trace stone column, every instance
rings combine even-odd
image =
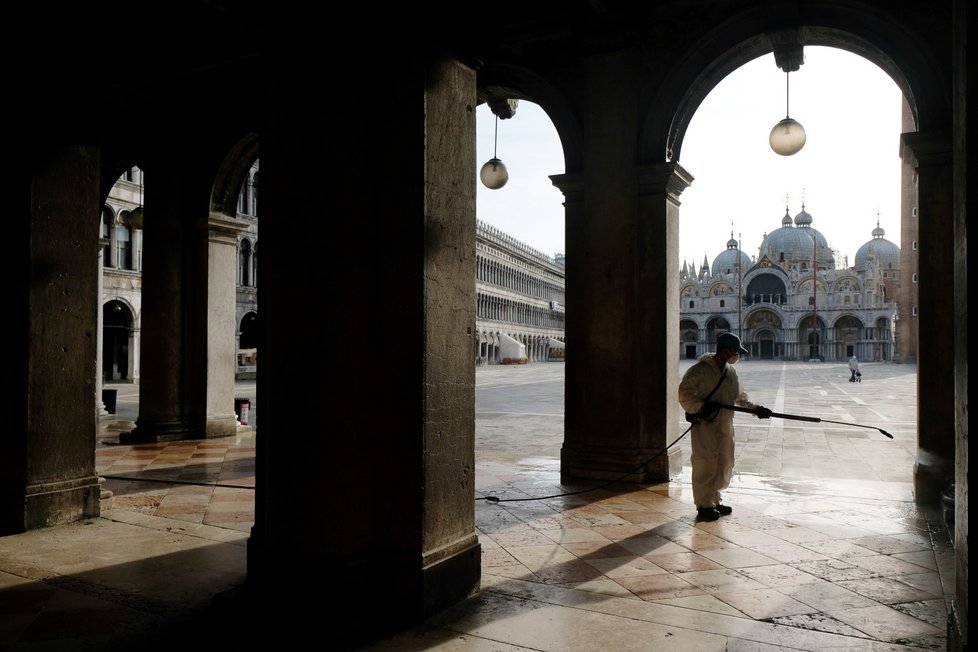
[[[104,247],[109,242],[105,239],[99,238],[98,245],[97,299],[96,348],[95,401],[97,418],[108,414],[102,399],[103,379],[103,346],[104,324],[103,296],[104,286]]]
[[[269,609],[310,584],[326,583],[342,600],[324,611],[316,600],[289,602],[290,617],[312,621],[331,638],[356,629],[378,633],[413,623],[470,595],[479,585],[481,554],[474,524],[474,422],[475,370],[472,350],[475,320],[475,70],[447,57],[420,54],[412,47],[399,52],[397,75],[378,77],[376,68],[340,67],[330,74],[348,96],[323,104],[320,90],[307,82],[329,63],[322,52],[293,51],[306,45],[300,38],[269,48],[272,57],[286,57],[275,69],[292,73],[267,79],[269,120],[261,134],[261,261],[258,284],[261,302],[258,384],[262,418],[257,448],[255,523],[248,544],[249,585]],[[299,320],[317,302],[329,311],[310,328]],[[281,573],[285,559],[301,573]]]
[[[680,408],[678,401],[679,301],[678,263],[679,223],[679,195],[692,183],[693,177],[677,163],[644,166],[639,172],[639,218],[638,222],[636,316],[638,320],[637,357],[645,371],[637,375],[640,424],[640,436],[644,446],[656,451],[663,450],[678,438],[677,424]],[[682,474],[681,447],[675,446],[649,466],[649,472],[655,481],[664,481]]]
[[[234,436],[237,431],[237,420],[234,410],[234,385],[236,365],[236,304],[237,254],[238,234],[247,228],[246,224],[218,213],[211,213],[209,219],[207,294],[207,405],[205,431],[207,437]]]
[[[574,157],[585,162],[579,178],[569,177],[554,182],[579,185],[580,200],[568,206],[566,225],[567,294],[568,316],[566,327],[568,350],[565,381],[565,438],[561,453],[562,477],[644,482],[656,477],[647,462],[663,451],[649,434],[656,429],[663,435],[667,415],[646,412],[648,398],[639,396],[648,387],[643,376],[658,373],[650,367],[639,339],[645,336],[646,316],[639,313],[647,301],[638,295],[647,290],[644,267],[648,253],[635,238],[644,227],[636,162],[639,157],[639,108],[641,100],[634,80],[640,65],[637,51],[626,48],[615,52],[591,51],[582,62],[589,92],[582,98],[580,151]],[[678,266],[669,274],[678,291]],[[668,307],[675,313],[677,304]]]
[[[10,354],[0,373],[4,379],[2,401],[4,419],[0,458],[0,536],[98,516],[100,490],[95,468],[96,399],[96,332],[98,301],[99,149],[82,145],[32,151],[33,160],[11,173],[18,195],[10,205],[21,208],[10,222],[8,264],[23,272],[8,275],[6,340]]]
[[[682,474],[680,448],[665,449],[676,440],[679,330],[678,235],[678,196],[693,179],[678,165],[665,164],[638,170],[638,211],[634,235],[624,231],[635,242],[617,243],[594,237],[595,222],[588,227],[584,212],[583,178],[579,175],[562,175],[550,177],[565,194],[567,261],[567,304],[576,307],[567,313],[566,338],[569,353],[565,379],[565,440],[561,453],[562,475],[569,478],[624,479],[641,482],[661,482]],[[592,278],[595,257],[621,257],[617,252],[630,249],[633,255],[622,272],[633,275],[620,285],[625,294],[616,294],[619,283],[602,286],[603,278]],[[613,378],[604,375],[605,357],[614,350],[628,357],[618,363],[630,372]],[[604,308],[578,308],[608,301]],[[614,346],[601,344],[604,337],[613,338]],[[600,334],[607,327],[613,332]]]
[[[141,318],[134,318],[133,327],[129,335],[129,351],[130,379],[135,384],[140,384],[140,366],[141,356],[137,353],[141,351]]]
[[[921,502],[937,502],[942,491],[953,482],[954,444],[954,404],[953,379],[948,372],[955,368],[954,361],[952,308],[954,304],[954,236],[952,143],[950,131],[905,133],[902,138],[916,161],[920,223],[927,225],[919,231],[919,288],[917,325],[918,333],[917,351],[918,449],[914,477],[916,499]]]
[[[140,403],[136,426],[131,432],[119,434],[121,443],[159,442],[204,436],[204,395],[196,390],[206,386],[206,354],[202,337],[194,338],[194,323],[202,323],[207,314],[198,314],[206,304],[196,298],[206,294],[206,263],[201,264],[200,243],[192,226],[188,212],[194,204],[188,193],[187,167],[183,158],[164,153],[147,166],[144,202],[144,219],[143,264],[141,298],[141,340],[148,345],[140,350]],[[168,149],[180,150],[178,143],[172,143]],[[199,378],[194,386],[188,380],[193,377]],[[206,209],[206,195],[201,206]]]

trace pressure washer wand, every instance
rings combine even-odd
[[[835,421],[808,416],[771,412],[771,416],[785,419],[796,420],[818,423],[824,422],[857,427],[868,428],[876,430],[888,438],[893,439],[893,435],[880,428],[872,426],[847,422]],[[721,404],[720,407],[731,410],[749,413],[757,415],[756,408],[748,408]]]

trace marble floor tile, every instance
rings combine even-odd
[[[689,551],[646,556],[658,566],[672,573],[678,573],[703,570],[719,570],[725,567],[713,561],[701,554]]]
[[[833,614],[850,609],[868,608],[879,605],[875,601],[831,582],[824,581],[801,584],[793,586],[781,587],[781,592],[820,611]]]
[[[772,618],[804,614],[816,613],[818,610],[808,605],[798,601],[774,589],[765,588],[747,591],[722,591],[711,594],[718,599],[726,603],[755,620],[767,620]]]
[[[798,569],[788,564],[778,564],[737,569],[740,573],[770,588],[779,588],[804,584],[822,582],[819,578],[811,574]]]
[[[936,572],[926,572],[928,573],[911,574],[894,576],[893,578],[912,587],[935,596],[942,596],[947,592],[946,588],[943,584],[941,575]]]
[[[827,556],[804,547],[790,543],[786,543],[782,545],[751,547],[755,552],[782,563],[789,563],[807,561],[826,560]]]
[[[927,572],[927,568],[918,565],[895,557],[891,555],[880,554],[866,557],[851,557],[846,560],[856,566],[867,569],[877,575],[890,577],[898,575],[903,575],[918,574]]]
[[[767,588],[762,584],[734,570],[725,568],[720,570],[689,571],[675,575],[705,591],[712,594],[724,592],[755,590]]]
[[[617,582],[632,593],[645,600],[651,601],[671,598],[702,595],[707,592],[676,575],[675,574],[652,575],[618,578]]]
[[[570,528],[548,529],[537,529],[536,531],[543,535],[553,542],[562,544],[567,543],[592,542],[610,543],[610,540],[602,535],[594,529],[581,527],[574,527]]]
[[[876,577],[867,579],[839,582],[838,585],[859,594],[872,599],[882,604],[891,605],[897,603],[925,601],[935,599],[936,595],[913,587],[894,578],[882,577]]]
[[[655,575],[668,573],[665,569],[641,557],[628,556],[630,557],[591,559],[586,561],[605,576],[612,579],[644,575]]]
[[[709,613],[720,614],[738,617],[744,616],[745,614],[713,595],[707,594],[701,594],[701,595],[655,600],[655,603],[675,606]]]
[[[800,562],[793,565],[797,568],[820,578],[828,582],[837,582],[869,578],[876,575],[871,571],[855,565],[846,560],[831,559]]]
[[[604,578],[587,581],[566,583],[565,586],[578,590],[591,592],[623,598],[638,599],[638,597],[613,580]]]
[[[777,564],[777,560],[747,548],[734,547],[732,548],[727,548],[708,550],[702,550],[699,554],[721,565],[726,568],[736,569]]]
[[[672,554],[684,552],[688,552],[688,549],[664,537],[646,533],[646,535],[629,538],[617,541],[619,546],[639,556],[644,556],[653,561],[660,555]]]
[[[827,614],[877,640],[895,642],[905,638],[929,635],[942,634],[942,630],[918,618],[883,605],[848,608],[840,610],[826,610]]]

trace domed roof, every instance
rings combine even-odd
[[[802,204],[802,210],[795,216],[794,221],[795,225],[800,227],[803,226],[809,226],[812,222],[812,216],[805,211],[804,204]]]
[[[742,272],[746,272],[754,263],[747,254],[739,250],[739,244],[731,231],[731,238],[727,241],[725,250],[715,257],[711,269],[711,273],[713,276],[736,273],[737,269],[737,262],[739,257]]]
[[[785,261],[804,260],[811,260],[813,245],[811,229],[806,227],[810,221],[810,217],[805,229],[792,226],[792,220],[786,206],[786,212],[781,221],[782,227],[772,231],[766,236],[759,252],[760,257],[766,256],[773,262],[781,263]],[[799,216],[808,214],[803,211]]]
[[[885,270],[900,270],[900,250],[898,246],[884,237],[885,233],[877,220],[877,226],[872,232],[873,238],[861,246],[856,253],[854,268],[856,272],[866,272],[870,257],[876,259]]]
[[[820,268],[825,269],[832,269],[835,265],[834,255],[825,236],[811,226],[813,220],[812,215],[805,211],[805,206],[803,202],[801,212],[795,215],[794,222],[797,227],[804,230],[814,240],[817,260]],[[807,259],[811,260],[812,251],[810,249],[807,255]],[[800,258],[806,258],[806,255]]]

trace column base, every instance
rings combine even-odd
[[[234,436],[239,432],[240,425],[235,414],[231,413],[230,415],[215,417],[208,417],[205,424],[205,434],[206,438],[216,438]]]
[[[119,437],[120,444],[156,443],[189,439],[199,439],[206,438],[200,428],[192,427],[190,423],[184,420],[168,420],[150,421],[141,417],[136,420],[136,427],[128,432],[120,432]]]
[[[100,516],[100,487],[97,475],[93,475],[69,480],[28,485],[24,501],[24,530],[31,530],[65,524]]]
[[[919,460],[914,465],[913,480],[915,501],[920,504],[929,505],[941,505],[948,488],[953,485],[953,468],[948,460],[936,459],[926,462]]]
[[[254,529],[249,544],[248,582],[243,589],[226,597],[236,599],[230,610],[239,618],[250,612],[266,620],[287,619],[295,635],[308,634],[342,647],[357,645],[405,630],[477,593],[481,578],[481,546],[475,533],[461,540],[453,553],[428,566],[419,566],[417,557],[400,552],[377,550],[366,556],[306,558],[292,550],[276,553],[257,550]],[[329,586],[331,592],[344,598],[325,610],[320,602],[295,598],[309,586]]]
[[[668,482],[672,478],[681,475],[682,468],[681,451],[678,447],[665,452],[642,449],[625,450],[591,446],[575,446],[565,445],[561,451],[561,480],[580,479],[611,480],[643,484],[652,484]]]

